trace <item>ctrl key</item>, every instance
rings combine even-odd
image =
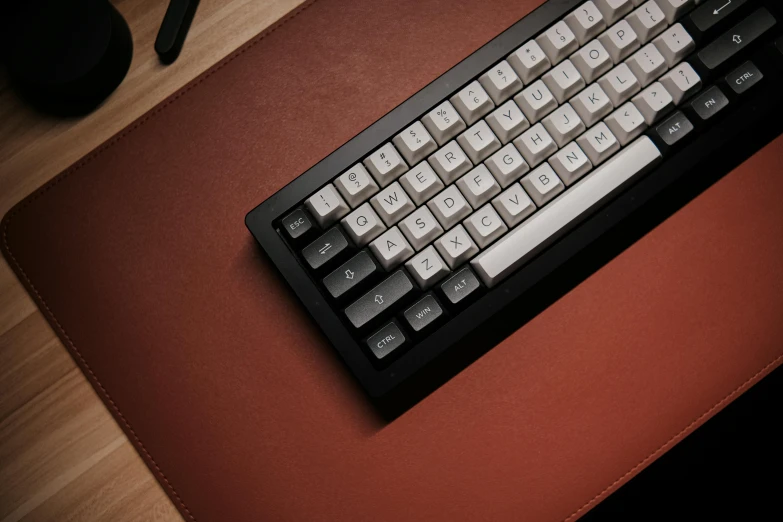
[[[378,360],[382,359],[401,347],[406,343],[406,338],[395,322],[391,322],[367,339],[367,345]]]

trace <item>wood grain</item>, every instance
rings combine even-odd
[[[0,522],[63,521],[168,521],[182,519],[92,389],[3,259],[0,263]],[[65,120],[42,115],[22,104],[8,86],[4,71],[0,70],[0,215],[5,213],[17,202],[153,107],[172,93],[301,3],[302,0],[201,0],[181,56],[170,66],[161,66],[152,46],[167,4],[158,0],[117,0],[113,2],[129,24],[134,39],[134,56],[127,78],[102,106],[85,118]]]

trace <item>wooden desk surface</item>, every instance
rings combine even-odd
[[[169,521],[182,519],[15,277],[5,260],[0,260],[0,522],[35,521]],[[299,4],[303,0],[201,0],[183,50],[177,61],[168,67],[160,65],[152,47],[167,4],[159,0],[113,0],[133,31],[134,57],[126,79],[102,106],[86,117],[67,121],[41,115],[20,103],[8,86],[4,71],[0,70],[0,215],[37,188]]]

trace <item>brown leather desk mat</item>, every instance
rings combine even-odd
[[[187,520],[208,521],[305,520],[572,520],[626,481],[781,362],[783,351],[783,242],[769,239],[783,237],[783,138],[776,141],[693,201],[457,376],[390,424],[380,421],[340,361],[258,250],[242,222],[246,212],[404,99],[541,3],[537,0],[497,0],[493,2],[317,0],[235,53],[10,211],[3,224],[3,251],[62,339]]]

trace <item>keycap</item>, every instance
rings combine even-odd
[[[389,271],[408,259],[414,254],[414,250],[395,225],[369,244],[369,248],[385,271]]]
[[[365,159],[363,163],[380,187],[385,187],[398,178],[400,175],[408,170],[408,166],[391,143],[387,143],[375,152]]]
[[[448,229],[472,212],[472,209],[456,185],[451,185],[431,199],[427,204],[428,207],[444,229]]]
[[[357,164],[337,178],[334,185],[351,208],[355,208],[380,190],[374,179],[371,177],[362,164]]]
[[[538,80],[520,93],[514,97],[514,101],[520,107],[530,124],[534,124],[558,107],[558,103],[546,85],[542,80]]]
[[[456,141],[452,140],[441,148],[428,158],[428,161],[435,171],[440,177],[444,184],[449,184],[473,168],[473,165],[464,152],[459,146]]]
[[[480,164],[461,178],[457,180],[456,185],[460,190],[465,198],[475,210],[494,196],[500,192],[500,186],[484,164]]]
[[[430,245],[425,249],[406,262],[406,267],[419,287],[424,290],[429,288],[448,274],[450,270],[438,254],[434,246]]]
[[[555,97],[560,104],[569,98],[585,87],[585,82],[573,64],[570,60],[566,60],[552,69],[543,76],[543,81]]]
[[[642,89],[654,81],[662,74],[666,71],[668,67],[663,56],[653,44],[648,44],[635,53],[626,62],[628,66],[639,81]]]
[[[345,315],[355,328],[361,328],[379,317],[382,313],[414,292],[414,285],[404,269],[395,272],[385,280],[345,309]]]
[[[702,32],[706,32],[739,8],[748,0],[708,0],[698,7],[690,14],[690,18],[696,27]]]
[[[631,12],[633,5],[632,0],[594,0],[595,5],[603,15],[607,24],[611,25],[627,14]]]
[[[667,145],[672,146],[687,136],[695,128],[688,118],[680,111],[676,112],[662,123],[656,127],[656,132]]]
[[[302,254],[305,260],[312,269],[316,270],[326,265],[349,249],[349,244],[344,234],[337,225],[323,234],[317,239],[303,249]]]
[[[345,296],[369,281],[380,273],[380,269],[372,257],[368,252],[363,250],[358,253],[324,278],[323,282],[325,287],[331,296],[336,299]]]
[[[634,30],[626,20],[622,20],[600,35],[598,39],[607,51],[614,62],[618,63],[629,56],[636,50],[640,48],[641,44]]]
[[[631,180],[645,173],[661,159],[661,153],[648,137],[642,136],[603,165],[586,176],[550,205],[538,211],[471,261],[471,266],[488,287],[494,286],[527,262],[538,253],[575,226],[610,195]]]
[[[410,327],[414,332],[419,332],[432,325],[444,314],[443,310],[433,295],[428,294],[404,312],[403,316]]]
[[[646,43],[656,36],[666,28],[667,22],[664,14],[654,0],[650,0],[643,4],[629,15],[626,19],[633,28],[642,44]]]
[[[604,91],[598,83],[593,83],[570,100],[571,105],[585,125],[589,127],[610,113],[613,108],[611,101]]]
[[[479,250],[462,225],[457,225],[436,240],[434,244],[437,250],[448,265],[452,269],[471,259]]]
[[[491,154],[500,148],[500,142],[488,126],[485,120],[481,120],[457,137],[457,141],[461,148],[467,155],[473,164],[478,164]]]
[[[538,44],[534,41],[530,41],[508,56],[507,60],[512,67],[525,84],[529,84],[551,67],[551,63],[549,59]]]
[[[500,236],[507,232],[508,228],[495,210],[491,204],[486,204],[463,221],[463,225],[479,248],[484,248]]]
[[[309,232],[313,230],[313,225],[309,216],[305,210],[298,208],[286,216],[281,221],[281,227],[290,239],[295,240],[303,237]]]
[[[398,180],[411,199],[417,206],[422,204],[438,192],[444,188],[444,184],[428,162],[421,162],[406,173]]]
[[[506,187],[518,179],[529,170],[529,166],[524,160],[519,152],[513,144],[508,144],[502,148],[485,161],[486,166],[502,189]]]
[[[387,226],[391,226],[414,210],[415,206],[398,182],[394,182],[380,192],[370,200],[372,206]]]
[[[351,210],[332,184],[328,184],[305,201],[305,206],[311,215],[316,220],[320,227],[325,228],[347,214]]]
[[[759,38],[776,24],[776,21],[766,8],[761,7],[735,26],[724,33],[696,54],[706,68],[713,70],[718,68],[740,51]]]
[[[576,141],[580,148],[585,152],[593,166],[598,166],[620,149],[620,144],[604,122],[600,122],[579,137]]]
[[[578,8],[565,17],[565,21],[576,37],[579,45],[583,45],[587,42],[595,37],[606,28],[606,23],[601,12],[592,1],[587,1]]]
[[[597,40],[593,40],[587,44],[572,55],[569,59],[576,68],[586,83],[590,83],[611,69],[614,64],[609,54],[602,44]]]
[[[465,267],[441,284],[440,287],[442,293],[451,305],[456,305],[465,301],[468,297],[476,295],[481,288],[481,284],[473,272],[469,267]]]
[[[605,122],[622,146],[625,146],[641,134],[647,127],[644,117],[632,103],[628,102],[619,108],[606,118]]]
[[[698,3],[696,0],[656,0],[657,4],[663,12],[669,25],[673,23],[688,10]]]
[[[494,108],[494,104],[489,96],[478,81],[474,81],[450,98],[451,103],[456,109],[467,125],[471,125],[479,119],[488,113]]]
[[[380,360],[387,356],[393,352],[401,349],[406,344],[407,340],[400,328],[395,322],[391,322],[379,330],[367,339],[367,344],[375,357]]]
[[[521,110],[513,100],[509,100],[487,116],[486,120],[491,129],[503,145],[506,144],[530,126],[529,122]]]
[[[702,82],[699,76],[690,64],[685,62],[675,66],[672,70],[668,72],[660,78],[660,82],[671,95],[675,105],[679,105],[683,100],[701,89]]]
[[[522,88],[522,82],[516,73],[507,61],[503,60],[480,77],[479,81],[490,96],[495,104],[501,104]]]
[[[592,165],[589,159],[576,142],[571,142],[547,160],[560,179],[568,186],[575,182],[592,169]]]
[[[539,167],[522,179],[520,183],[525,190],[538,207],[542,206],[553,199],[564,190],[564,186],[562,182],[548,163],[545,163]]]
[[[445,101],[428,113],[422,119],[422,123],[439,145],[442,145],[464,130],[467,126],[449,101]]]
[[[408,165],[415,165],[437,149],[437,144],[427,131],[421,122],[417,121],[392,139],[395,146],[405,159]]]
[[[641,87],[637,79],[631,71],[627,64],[624,63],[619,65],[598,80],[599,84],[610,99],[615,108],[628,100],[634,94],[640,91]]]
[[[579,45],[575,35],[564,21],[559,21],[542,34],[536,38],[536,41],[547,56],[552,64],[555,65],[559,63],[575,51]]]
[[[559,147],[561,147],[585,131],[586,127],[570,104],[566,103],[544,119],[542,123]]]
[[[383,223],[369,203],[365,203],[342,219],[341,223],[351,239],[357,246],[361,247],[365,245],[382,233],[386,228]]]
[[[491,201],[496,210],[508,227],[513,227],[522,221],[536,210],[536,206],[524,190],[519,183],[514,183]]]
[[[674,102],[672,97],[660,82],[655,82],[633,98],[632,102],[642,114],[647,124],[651,125],[673,109]]]
[[[530,167],[532,168],[538,165],[557,150],[557,145],[541,123],[535,125],[514,140],[513,143],[520,152]]]
[[[705,121],[713,117],[728,105],[729,101],[720,89],[716,85],[695,98],[691,105],[700,118]]]
[[[653,40],[653,43],[664,58],[668,67],[672,67],[693,51],[696,46],[694,41],[679,22],[665,31]]]
[[[728,75],[725,78],[725,80],[732,90],[737,94],[741,94],[757,83],[763,78],[763,74],[759,70],[751,61],[747,61],[739,67],[734,70]]]
[[[419,208],[400,222],[398,226],[414,249],[419,252],[426,246],[443,233],[443,229],[427,206],[424,206]]]

